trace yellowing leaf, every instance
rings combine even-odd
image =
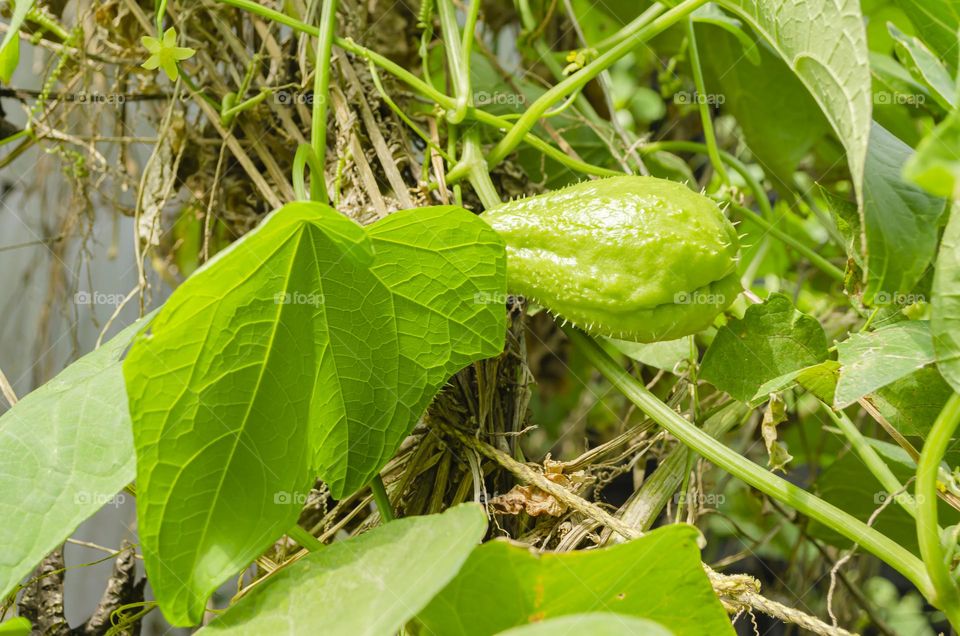
[[[761,429],[762,436],[768,453],[768,465],[771,470],[786,472],[785,467],[793,458],[778,440],[777,425],[787,420],[783,398],[778,394],[771,394],[768,404],[764,412]]]

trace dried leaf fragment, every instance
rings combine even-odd
[[[764,413],[761,429],[762,436],[769,456],[768,463],[769,468],[774,471],[779,470],[786,473],[785,467],[793,458],[782,444],[778,443],[777,425],[787,420],[784,402],[780,394],[771,394],[770,399]]]
[[[490,504],[499,512],[506,514],[517,514],[524,512],[533,517],[544,515],[557,517],[563,515],[569,507],[564,503],[559,501],[552,495],[532,485],[517,485],[505,494],[491,499]],[[579,486],[586,481],[586,477],[582,470],[568,475],[563,472],[564,463],[551,460],[548,456],[544,461],[544,477],[550,481],[564,488],[575,492]]]

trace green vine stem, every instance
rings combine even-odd
[[[449,40],[445,35],[445,47],[448,59],[452,66],[454,60],[461,62],[455,67],[451,67],[450,71],[455,89],[456,103],[454,110],[447,113],[447,120],[453,124],[459,124],[465,119],[467,107],[472,105],[472,99],[470,73],[470,56],[472,51],[474,36],[480,5],[480,0],[471,0],[464,31],[462,35],[462,42],[455,39],[453,35],[457,33],[457,27],[454,8],[445,0],[439,0],[438,7],[441,19],[441,26],[445,33],[451,28]]]
[[[723,162],[720,157],[719,149],[707,99],[706,86],[699,54],[693,19],[688,16],[685,22],[685,26],[689,50],[689,58],[697,94],[696,101],[701,120],[703,132],[710,161],[724,185],[729,183],[730,181]]]
[[[324,172],[326,144],[326,122],[330,75],[330,62],[334,36],[337,5],[337,0],[324,0],[321,6],[320,23],[317,45],[311,126],[311,145],[320,172],[311,169],[311,199],[328,203]]]
[[[386,523],[395,519],[393,509],[382,478],[378,473],[369,484],[373,495],[374,500],[383,522]]]
[[[221,105],[226,107],[221,109],[221,124],[225,126],[229,126],[238,114],[251,109],[263,101],[274,92],[270,89],[266,88],[261,88],[258,94],[239,103],[235,102],[236,95],[232,93],[234,100],[231,104],[225,100]]]
[[[287,532],[287,535],[295,541],[302,547],[312,552],[322,549],[325,545],[317,539],[317,538],[298,524],[294,524]]]
[[[398,79],[423,96],[435,102],[443,108],[449,110],[457,108],[455,100],[439,91],[391,60],[346,38],[334,37],[333,41],[335,45],[381,68]],[[526,132],[521,140],[570,169],[584,174],[598,176],[620,176],[623,172],[592,165],[584,161],[572,158],[532,133]],[[262,6],[251,0],[217,0],[219,3],[248,11],[265,19],[281,24],[308,35],[319,36],[319,29],[287,15]],[[474,107],[467,107],[466,119],[474,120],[499,130],[510,130],[513,124],[508,120]],[[462,179],[467,176],[465,171],[455,176]]]
[[[625,370],[594,340],[579,330],[567,327],[565,331],[575,345],[597,369],[637,407],[681,442],[717,466],[778,501],[819,522],[860,545],[896,569],[907,578],[929,599],[934,599],[934,589],[923,563],[909,551],[888,537],[849,514],[770,472],[727,447],[682,417],[647,390],[643,384]]]
[[[954,392],[940,413],[925,440],[918,463],[916,476],[917,524],[918,541],[922,558],[936,595],[927,597],[943,611],[954,628],[960,630],[960,593],[945,560],[938,523],[937,496],[938,491],[937,478],[941,461],[960,422],[960,394]]]
[[[456,20],[455,9],[451,0],[438,0],[437,7],[440,18],[449,71],[456,95],[456,106],[454,111],[448,111],[447,119],[450,124],[454,125],[462,121],[467,108],[472,106],[472,97],[469,78],[471,67],[470,60],[467,54],[471,48],[476,22],[476,12],[479,8],[479,0],[473,0],[467,22],[467,28],[461,37]],[[485,208],[498,205],[501,201],[492,182],[479,139],[479,133],[474,126],[465,133],[462,154],[457,165],[466,172],[469,180]],[[471,46],[465,46],[469,40]]]
[[[869,443],[856,426],[843,411],[837,411],[821,401],[821,405],[831,419],[835,423],[863,463],[880,484],[910,516],[916,517],[916,506],[914,498],[908,493],[886,463]]]
[[[157,0],[155,3],[155,15],[156,27],[158,35],[162,37],[163,31],[163,23],[166,12],[167,0]]]
[[[731,202],[730,205],[739,213],[741,217],[756,225],[785,244],[791,247],[807,259],[817,268],[838,282],[843,282],[845,274],[842,270],[789,233],[782,230],[762,216],[742,206]]]
[[[292,169],[292,183],[295,196],[297,201],[326,201],[326,192],[321,190],[324,172],[323,167],[313,148],[309,144],[302,143],[298,147],[294,157]],[[309,167],[311,176],[309,195],[306,189],[305,182],[305,171]]]
[[[649,40],[684,18],[699,7],[706,4],[708,0],[686,0],[638,30],[634,35],[620,42],[575,73],[552,87],[531,104],[523,115],[494,148],[488,158],[488,165],[495,166],[514,150],[521,142],[525,134],[530,132],[545,112],[556,103],[562,101],[566,95],[576,91],[633,49],[641,42]]]
[[[502,202],[490,177],[488,166],[484,158],[479,139],[479,133],[475,128],[466,133],[461,161],[469,166],[469,180],[485,209],[499,206]]]
[[[605,51],[622,42],[631,38],[651,21],[666,10],[665,5],[659,2],[655,2],[642,13],[618,31],[597,43],[594,48],[599,51]]]
[[[557,81],[564,79],[564,69],[542,37],[542,31],[537,24],[530,6],[529,0],[518,0],[516,4],[523,28],[533,36],[532,46],[542,62],[547,66]],[[575,102],[581,113],[593,124],[602,125],[601,119],[580,89],[570,94],[563,106],[556,110],[545,114],[544,118],[557,114],[570,104]],[[644,21],[641,25],[653,18],[656,14],[651,14],[649,9],[640,16]],[[629,24],[632,24],[638,20],[636,19]],[[617,32],[624,32],[626,28]],[[629,37],[628,33],[623,37]]]

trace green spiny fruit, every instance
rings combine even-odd
[[[714,201],[675,182],[651,177],[623,176],[584,182],[545,194],[513,201],[491,209],[481,215],[506,241],[508,258],[508,286],[511,292],[527,298],[593,334],[645,342],[675,339],[705,329],[742,291],[736,269],[740,241],[735,230]]]

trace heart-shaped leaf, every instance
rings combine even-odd
[[[701,366],[701,378],[741,401],[748,402],[765,383],[795,371],[823,362],[828,356],[825,333],[816,319],[795,309],[790,298],[782,294],[773,294],[764,303],[748,307],[742,319],[732,321],[720,329],[704,356]]]
[[[205,600],[217,586],[256,557],[296,520],[300,499],[318,473],[337,499],[365,485],[389,459],[446,379],[470,362],[500,353],[504,336],[505,254],[502,242],[486,223],[459,207],[434,207],[398,212],[366,230],[325,205],[300,202],[282,207],[258,228],[209,263],[174,292],[150,328],[135,343],[124,366],[137,454],[139,529],[148,575],[166,617],[175,625],[196,624],[202,616]]]

